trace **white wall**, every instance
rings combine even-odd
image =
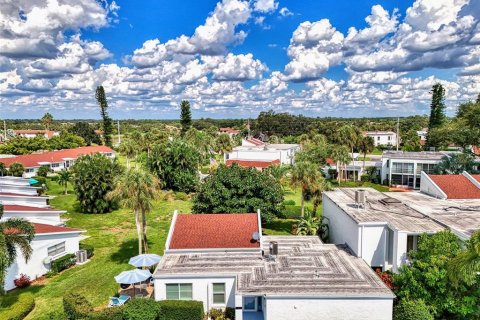
[[[374,140],[374,144],[375,146],[382,145],[396,145],[397,141],[397,137],[395,133],[389,134],[382,134],[366,133],[366,135],[373,138]],[[390,137],[390,141],[389,139]]]
[[[323,216],[327,218],[327,222],[329,226],[329,242],[335,244],[347,244],[354,252],[358,257],[361,254],[359,244],[360,243],[359,238],[360,237],[358,224],[332,201],[327,196],[323,195]]]
[[[393,272],[397,272],[400,267],[407,262],[407,233],[403,232],[395,232],[394,237],[394,259]]]
[[[280,298],[266,297],[266,320],[289,320],[293,319],[312,320],[324,319],[333,320],[392,320],[393,297],[389,299],[361,298]]]
[[[30,206],[43,207],[47,207],[48,205],[48,197],[23,196],[4,196],[0,195],[0,201],[4,204],[12,204]]]
[[[32,281],[33,280],[49,271],[49,265],[45,265],[43,261],[48,255],[48,247],[58,244],[65,241],[65,253],[74,253],[79,250],[79,244],[80,238],[79,233],[75,233],[71,234],[37,235],[31,243],[33,253],[31,257],[26,264],[24,257],[19,253],[16,260],[7,270],[4,290],[10,290],[14,288],[13,280],[19,277],[21,273],[28,275]]]
[[[192,300],[203,301],[205,313],[212,308],[221,308],[230,307],[235,308],[235,289],[236,285],[235,276],[223,276],[215,277],[217,276],[199,277],[177,277],[154,279],[155,297],[155,301],[166,300],[166,284],[173,283],[192,283]],[[213,293],[212,284],[214,283],[225,283],[225,296],[226,304],[221,305],[213,304]]]
[[[13,193],[25,195],[31,195],[36,196],[38,193],[37,188],[28,186],[12,185],[10,185],[0,184],[0,193]]]
[[[385,267],[386,257],[386,233],[385,228],[387,227],[383,224],[384,225],[368,226],[361,226],[361,231],[362,239],[361,243],[362,247],[362,258],[371,266],[376,266]]]
[[[225,155],[225,160],[230,159],[255,160],[279,160],[281,164],[288,165],[294,163],[294,158],[298,148],[284,149],[272,149],[256,148],[246,149],[240,147],[231,151],[231,152]]]
[[[433,181],[426,173],[422,171],[421,173],[420,190],[421,192],[440,199],[447,199],[447,196]]]

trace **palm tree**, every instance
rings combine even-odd
[[[65,170],[61,170],[58,174],[58,181],[57,181],[59,185],[64,186],[64,194],[67,195],[67,191],[68,183],[69,183],[71,179],[71,175],[70,171],[63,169]]]
[[[119,149],[120,152],[125,155],[126,159],[127,168],[130,168],[130,159],[134,157],[136,157],[135,156],[137,152],[138,146],[132,139],[128,138],[129,139],[126,139],[120,144]]]
[[[434,169],[435,173],[442,174],[460,174],[464,171],[471,173],[476,173],[475,168],[475,159],[472,155],[465,153],[461,154],[454,154],[448,155],[443,157],[440,163],[436,165]]]
[[[3,293],[5,278],[5,274],[7,269],[15,260],[19,252],[21,253],[27,262],[33,252],[30,244],[35,235],[35,231],[33,225],[24,219],[12,218],[5,221],[0,221],[0,292]],[[0,204],[0,219],[3,215],[4,209],[2,204]]]
[[[342,143],[343,144],[347,145],[351,150],[351,156],[353,162],[354,156],[354,147],[356,147],[358,140],[359,135],[358,135],[357,131],[353,126],[349,125],[343,125],[339,130],[339,136]],[[356,181],[355,171],[353,171],[353,180]]]
[[[319,188],[319,184],[323,179],[321,172],[317,169],[316,165],[309,162],[299,162],[292,167],[290,179],[290,184],[294,187],[301,187],[301,216],[304,217],[305,207],[304,208],[305,201],[305,197],[308,192],[313,193]]]
[[[480,230],[473,233],[470,239],[467,244],[466,249],[460,253],[454,258],[450,262],[448,266],[448,275],[452,282],[456,285],[461,281],[465,282],[468,285],[472,285],[480,279]]]
[[[316,216],[316,212],[319,205],[321,205],[323,192],[332,190],[332,186],[331,183],[322,176],[322,179],[318,183],[317,189],[313,192],[312,196],[313,204],[312,212],[313,216]]]
[[[360,136],[358,142],[360,151],[363,155],[363,171],[365,168],[365,160],[367,153],[372,152],[374,148],[374,140],[372,137],[368,136]]]
[[[324,217],[320,218],[316,217],[307,210],[305,216],[300,221],[297,228],[296,235],[318,235],[323,242],[327,242],[329,233],[329,228],[328,224],[324,222]]]
[[[119,176],[115,182],[115,188],[108,195],[110,199],[118,199],[123,207],[133,210],[137,230],[138,242],[138,248],[139,254],[146,253],[148,252],[148,248],[146,232],[146,214],[151,211],[153,206],[152,201],[157,197],[159,183],[158,179],[153,175],[138,168],[129,168],[123,175]]]
[[[220,134],[217,138],[215,142],[215,151],[220,153],[222,155],[226,153],[231,151],[233,147],[232,146],[232,142],[228,134]]]
[[[339,145],[338,146],[334,146],[334,147],[331,152],[331,156],[336,163],[336,165],[338,173],[337,179],[339,184],[340,184],[341,178],[341,166],[344,165],[348,164],[350,158],[348,153],[349,153],[347,146]],[[346,172],[346,167],[345,170]]]

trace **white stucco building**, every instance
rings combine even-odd
[[[352,256],[335,245],[322,244],[317,236],[262,236],[258,214],[223,214],[179,215],[175,213],[167,240],[165,253],[154,274],[155,300],[173,299],[194,300],[203,301],[205,311],[215,308],[234,308],[237,320],[261,319],[272,320],[295,319],[310,320],[326,318],[331,319],[392,319],[393,294],[374,273],[363,260]]]
[[[22,178],[28,178],[36,176],[38,169],[42,166],[49,166],[52,171],[56,172],[70,168],[78,157],[89,154],[100,153],[110,158],[115,158],[115,151],[106,146],[87,146],[73,149],[66,149],[33,154],[14,156],[16,157],[0,158],[0,162],[4,163],[7,168],[13,163],[20,163],[24,166],[25,170]]]
[[[32,130],[26,129],[28,130],[13,130],[14,134],[17,136],[19,136],[27,138],[34,138],[38,136],[41,136],[45,138],[45,139],[49,139],[55,136],[59,136],[60,132],[59,131],[45,130]]]
[[[323,193],[323,214],[326,218],[329,226],[330,238],[331,243],[347,245],[357,257],[364,259],[371,266],[396,272],[408,259],[408,252],[416,248],[418,236],[424,233],[431,234],[448,229],[464,240],[469,238],[474,231],[480,229],[480,188],[476,194],[464,186],[456,184],[454,180],[445,183],[443,177],[437,181],[443,181],[442,186],[448,186],[443,193],[451,195],[448,199],[435,197],[419,192],[380,192],[370,188],[341,188]],[[357,201],[358,191],[364,192],[365,201]],[[457,190],[467,191],[468,196],[458,196]],[[430,176],[431,182],[438,179],[434,176]]]
[[[300,145],[296,144],[268,144],[256,139],[250,138],[252,139],[244,139],[241,146],[233,148],[231,152],[224,155],[225,163],[228,160],[262,161],[274,161],[278,160],[282,165],[289,165],[294,164],[295,159],[295,155],[300,149]]]
[[[434,167],[439,163],[440,163],[443,157],[448,156],[448,153],[442,152],[415,152],[393,151],[385,151],[382,156],[381,177],[381,182],[394,186],[408,187],[414,189],[419,189],[421,181],[421,172],[423,171],[428,174],[433,173]]]
[[[374,141],[374,145],[377,146],[381,145],[388,146],[386,145],[396,146],[397,142],[397,135],[395,132],[391,131],[368,131],[363,134],[366,136],[372,137]]]
[[[79,250],[80,234],[85,231],[79,229],[69,228],[45,224],[33,223],[35,230],[35,237],[31,243],[33,251],[30,259],[26,262],[20,251],[14,263],[7,269],[4,288],[6,290],[10,290],[15,288],[14,279],[18,278],[21,274],[26,274],[32,280],[42,276],[50,270],[49,260],[58,258],[69,253],[74,253]]]
[[[14,205],[4,204],[4,211],[3,215],[0,220],[6,220],[12,218],[19,218],[34,222],[53,225],[58,226],[63,226],[64,223],[61,218],[62,214],[66,213],[66,211],[56,209],[48,207],[38,207],[18,205]]]

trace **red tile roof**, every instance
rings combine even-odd
[[[428,175],[438,187],[446,194],[448,199],[480,199],[480,189],[472,183],[469,179],[462,175]]]
[[[1,158],[0,161],[4,163],[6,167],[9,167],[11,163],[17,162],[21,163],[24,167],[28,168],[35,167],[39,167],[41,162],[63,162],[65,158],[71,158],[75,159],[83,155],[95,153],[99,152],[102,153],[113,153],[114,151],[110,148],[106,146],[87,146],[73,149],[67,149],[47,152],[36,154],[22,155],[10,158]]]
[[[30,223],[34,226],[35,234],[40,234],[61,233],[83,232],[85,230],[75,228],[71,228],[51,225],[39,223]],[[4,233],[9,234],[19,234],[20,230],[16,228],[10,228],[4,230]]]
[[[229,133],[236,134],[240,133],[240,130],[235,129],[227,127],[225,128],[220,128],[219,131],[223,133]]]
[[[325,161],[327,165],[331,165],[329,166],[335,165],[335,161],[331,158],[326,158],[326,159]]]
[[[475,179],[480,182],[480,174],[471,174],[471,176]]]
[[[252,240],[253,233],[259,231],[258,221],[258,217],[256,213],[231,213],[229,214],[181,214],[177,215],[169,248],[172,249],[197,249],[220,248],[259,248],[260,244]]]
[[[253,144],[257,146],[263,145],[266,144],[262,141],[258,139],[254,138],[250,138],[246,140],[248,142]]]
[[[63,233],[78,232],[82,232],[83,230],[81,229],[64,227],[38,223],[32,223],[34,227],[35,231],[36,234],[57,233]]]
[[[58,212],[63,210],[58,210],[50,208],[44,208],[27,206],[19,205],[4,205],[4,211],[8,211],[27,212]]]
[[[263,168],[267,168],[271,165],[279,165],[281,161],[277,159],[273,160],[250,160],[232,159],[228,159],[230,160],[226,160],[226,166],[230,166],[234,163],[238,164],[241,167]]]
[[[48,138],[52,138],[54,136],[55,132],[56,131],[46,130],[14,130],[14,133],[18,135],[23,135],[40,134],[44,135],[46,134]]]

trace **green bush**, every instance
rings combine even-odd
[[[50,278],[58,274],[58,273],[53,270],[49,270],[45,275],[46,278]]]
[[[29,292],[21,294],[17,296],[12,295],[2,297],[2,301],[0,307],[0,319],[11,320],[19,320],[23,319],[32,311],[35,306],[35,302],[33,294]]]
[[[428,307],[423,300],[411,300],[413,301],[405,300],[401,300],[400,302],[394,309],[393,320],[433,320],[434,318],[430,311]]]
[[[9,167],[8,173],[13,176],[20,177],[22,176],[25,170],[23,165],[21,163],[15,162],[14,161]]]
[[[230,307],[226,307],[225,312],[225,318],[231,320],[235,320],[235,308]]]
[[[204,320],[204,314],[203,303],[199,301],[191,301],[169,300],[159,301],[160,309],[159,320],[186,320],[184,319],[193,320]]]
[[[36,184],[32,185],[36,187],[41,187],[44,183],[46,186],[46,178],[44,177],[39,176],[36,176],[32,178],[38,181]]]
[[[296,219],[300,217],[301,213],[301,208],[300,206],[290,205],[285,205],[285,207],[283,211],[282,212],[282,216],[285,218],[292,219]]]
[[[286,206],[295,206],[296,204],[297,203],[293,200],[287,200],[283,201],[283,204]]]
[[[73,254],[68,254],[52,261],[51,264],[51,270],[58,273],[74,265],[76,261],[76,256]]]
[[[189,197],[188,196],[185,192],[175,192],[174,195],[175,193],[175,197],[177,200],[186,201],[187,201]]]
[[[137,298],[127,303],[124,310],[123,315],[124,320],[156,320],[161,310],[160,302],[151,299]],[[188,317],[182,319],[189,319]]]
[[[208,314],[210,318],[214,319],[212,320],[220,319],[224,319],[225,313],[224,315],[224,311],[221,309],[212,308],[209,312]]]
[[[51,171],[50,166],[46,165],[41,165],[43,166],[40,166],[37,172],[37,174],[38,176],[46,178],[49,172],[50,173]]]
[[[103,310],[91,313],[87,320],[123,320],[124,318],[123,314],[125,310],[125,306],[117,306],[115,307],[107,308]]]
[[[91,258],[94,254],[94,247],[92,245],[86,244],[81,242],[79,245],[79,249],[82,250],[86,250],[87,252],[87,258]]]
[[[63,297],[63,301],[64,311],[68,320],[82,320],[87,318],[93,312],[93,308],[91,304],[87,301],[85,297],[77,293],[68,293]]]

